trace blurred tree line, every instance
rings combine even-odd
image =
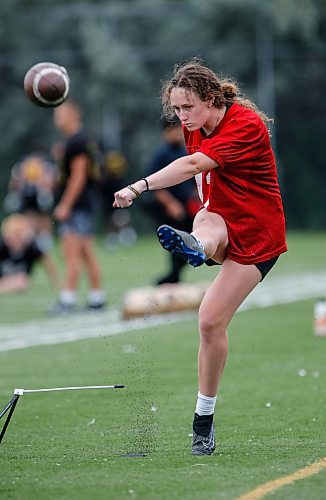
[[[55,138],[51,110],[36,107],[28,101],[23,92],[22,83],[26,70],[35,63],[48,60],[66,66],[71,78],[71,98],[83,104],[87,126],[110,147],[122,149],[129,162],[128,176],[131,181],[143,173],[160,137],[159,120],[161,113],[159,94],[162,80],[169,76],[174,64],[196,55],[202,57],[213,69],[238,81],[244,92],[275,120],[273,137],[289,228],[326,228],[326,205],[325,201],[326,177],[326,120],[326,103],[324,95],[326,86],[326,17],[325,0],[191,0],[127,0],[82,2],[70,0],[58,4],[58,0],[2,0],[0,23],[0,94],[1,116],[0,125],[1,201],[6,190],[10,168],[21,156],[41,145],[49,150]]]

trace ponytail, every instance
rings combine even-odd
[[[174,111],[170,103],[170,95],[173,88],[182,87],[187,91],[195,93],[203,101],[208,101],[213,99],[214,105],[218,108],[225,106],[229,106],[235,102],[242,106],[252,110],[262,119],[268,128],[272,120],[263,112],[249,99],[241,93],[239,88],[235,81],[225,78],[217,76],[212,70],[203,64],[199,58],[194,58],[183,64],[174,66],[172,78],[163,83],[161,94],[161,98],[163,109],[163,114],[170,120],[174,115]]]

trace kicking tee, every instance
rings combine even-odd
[[[214,168],[196,175],[197,188],[201,201],[207,210],[219,214],[224,220],[228,230],[229,242],[228,255],[230,259],[242,264],[254,264],[268,260],[279,255],[287,250],[285,238],[285,221],[274,155],[270,143],[267,127],[255,112],[234,102],[227,111],[222,120],[211,134],[206,137],[202,129],[191,132],[184,128],[184,132],[187,149],[189,154],[200,152],[214,160],[218,165]]]

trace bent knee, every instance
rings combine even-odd
[[[218,214],[213,212],[209,212],[207,209],[203,208],[196,215],[194,221],[194,226],[199,225],[206,225],[211,227],[215,230],[217,229],[223,234],[227,237],[227,227],[225,222],[223,218]]]
[[[213,341],[217,338],[226,334],[227,324],[226,320],[224,319],[222,314],[218,315],[214,314],[215,315],[199,314],[199,327],[200,335],[202,339],[209,343]]]

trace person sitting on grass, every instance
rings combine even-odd
[[[0,294],[23,291],[27,289],[30,283],[30,277],[33,271],[35,263],[39,262],[43,265],[49,276],[51,282],[54,288],[58,290],[58,274],[54,263],[50,257],[38,248],[35,242],[35,234],[27,216],[20,214],[12,214],[2,221],[1,228],[0,253]]]
[[[228,346],[227,328],[236,311],[246,298],[271,269],[280,255],[287,250],[285,238],[285,221],[274,156],[271,146],[268,128],[268,117],[248,99],[242,96],[236,83],[217,75],[200,61],[195,59],[176,67],[172,77],[163,85],[162,100],[165,116],[176,114],[183,126],[188,155],[177,159],[161,170],[115,193],[114,207],[129,207],[143,191],[164,189],[195,177],[202,206],[194,220],[192,233],[187,233],[164,224],[157,229],[159,241],[164,249],[182,258],[194,267],[204,264],[221,264],[220,271],[205,294],[199,309],[200,345],[198,359],[199,386],[193,425],[193,438],[192,451],[193,455],[211,455],[215,448],[214,425],[213,420],[218,388],[227,358]]]

